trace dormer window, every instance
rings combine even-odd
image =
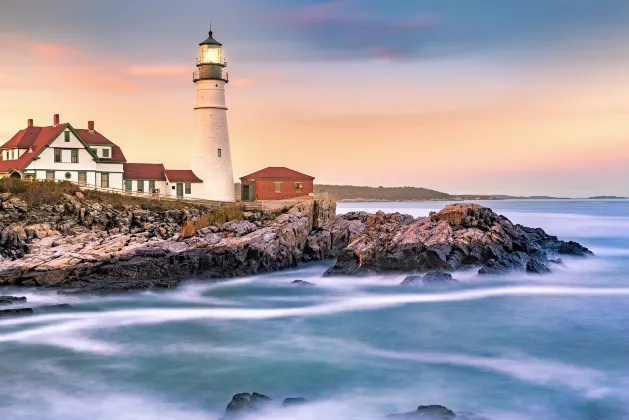
[[[106,148],[104,148],[103,147],[102,152],[104,158],[109,158],[110,156],[110,149]]]

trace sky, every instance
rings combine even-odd
[[[382,186],[420,186],[450,193],[577,196],[629,194],[629,2],[625,0],[385,0],[1,0],[0,7],[0,138],[7,140],[33,118],[36,125],[51,125],[54,113],[77,128],[86,128],[88,120],[95,120],[96,129],[122,147],[129,162],[162,162],[170,169],[186,169],[192,152],[195,88],[192,79],[198,47],[211,27],[224,48],[230,81],[227,88],[228,116],[235,178],[268,166],[286,166],[316,177],[316,183]]]

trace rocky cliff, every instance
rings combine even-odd
[[[106,292],[135,289],[172,287],[185,278],[223,278],[247,275],[293,267],[299,262],[333,257],[347,244],[348,238],[345,221],[340,220],[337,227],[334,201],[324,200],[304,202],[277,216],[266,213],[247,215],[246,219],[201,229],[191,238],[181,238],[179,233],[184,223],[199,217],[199,210],[189,209],[154,212],[131,206],[119,209],[89,201],[79,193],[75,196],[65,195],[60,205],[31,209],[17,197],[4,196],[0,204],[2,211],[1,240],[3,259],[0,263],[0,285],[46,286],[95,292]]]

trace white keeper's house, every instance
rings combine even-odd
[[[123,191],[166,196],[199,197],[194,193],[199,191],[203,181],[190,170],[166,170],[163,164],[137,163],[128,163],[120,147],[95,130],[94,122],[89,120],[87,129],[76,129],[68,123],[60,123],[58,114],[54,114],[52,126],[35,126],[32,119],[28,120],[27,127],[16,134],[8,141],[1,146],[0,177],[29,178],[44,180],[69,180],[87,188],[97,188],[119,192]]]

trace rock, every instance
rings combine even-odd
[[[450,273],[438,272],[430,272],[426,274],[422,277],[422,283],[425,285],[456,284],[458,281],[454,279]]]
[[[327,271],[325,275],[348,275],[357,276],[381,273],[424,272],[441,270],[450,271],[468,267],[481,266],[479,274],[500,274],[516,271],[541,273],[548,272],[549,260],[563,253],[584,256],[593,254],[577,243],[561,241],[555,237],[547,234],[541,229],[512,224],[509,220],[478,204],[452,204],[426,218],[415,219],[407,215],[378,213],[371,215],[361,212],[350,213],[339,217],[348,221],[349,245],[340,252],[335,265]],[[415,278],[410,278],[406,284],[419,281]]]
[[[308,399],[307,401],[306,399],[299,397],[295,398],[285,398],[281,406],[288,407],[296,406],[308,403]]]
[[[408,276],[402,281],[401,285],[409,286],[412,285],[418,285],[423,284],[422,281],[422,276],[414,275],[412,276]]]
[[[33,314],[33,309],[29,308],[18,308],[16,309],[8,309],[0,310],[0,317],[5,316],[27,315]]]
[[[5,296],[0,296],[0,306],[3,305],[9,305],[22,303],[26,302],[27,298],[25,297]]]
[[[458,416],[451,410],[445,407],[438,405],[430,405],[428,406],[419,406],[417,410],[413,412],[402,414],[396,414],[388,415],[387,418],[404,419],[414,419],[437,420],[443,420],[454,419]]]
[[[565,255],[570,255],[574,256],[583,257],[592,256],[593,254],[589,249],[573,241],[568,241],[570,242],[561,243],[558,249],[558,253]]]
[[[315,286],[315,284],[306,281],[300,280],[295,280],[291,282],[292,285],[303,286]]]
[[[527,263],[526,267],[526,271],[527,273],[538,274],[546,274],[551,272],[551,271],[546,265],[535,259],[530,259]]]
[[[256,393],[251,394],[247,393],[236,394],[227,406],[224,419],[235,419],[261,410],[267,407],[272,400],[268,397],[262,394]]]
[[[72,305],[65,303],[63,304],[59,304],[40,306],[32,309],[36,311],[50,312],[51,311],[61,310],[72,309]]]
[[[19,198],[14,196],[9,196],[6,200],[2,200],[0,207],[4,210],[12,212],[16,212],[15,211],[23,213],[28,210],[28,205],[24,201]]]

